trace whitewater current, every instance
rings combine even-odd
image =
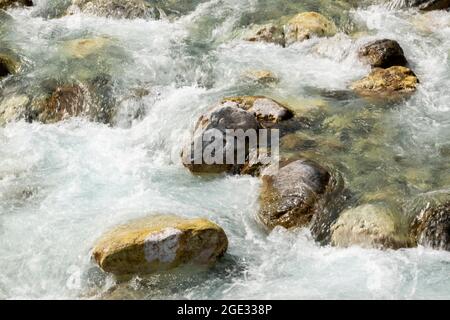
[[[32,89],[35,83],[50,77],[69,79],[83,76],[84,68],[70,65],[60,53],[63,41],[86,37],[106,37],[115,43],[109,57],[97,63],[112,77],[114,98],[121,101],[117,123],[112,126],[75,118],[54,124],[11,122],[0,129],[0,299],[49,298],[103,298],[107,297],[217,299],[352,299],[450,299],[450,253],[422,247],[398,250],[341,249],[315,244],[307,229],[288,231],[278,228],[268,235],[255,221],[258,205],[259,179],[246,176],[201,177],[192,175],[180,164],[179,151],[199,116],[224,96],[260,93],[294,105],[325,104],[331,114],[358,112],[363,100],[352,97],[337,98],[326,93],[346,91],[350,83],[369,73],[369,68],[357,60],[356,51],[361,44],[374,39],[389,38],[400,42],[421,84],[414,96],[382,111],[380,141],[366,141],[377,152],[375,158],[365,161],[363,152],[328,156],[328,163],[348,166],[349,185],[361,193],[385,188],[385,181],[396,183],[399,174],[414,169],[419,174],[417,185],[407,184],[399,194],[403,196],[447,188],[450,184],[449,158],[443,150],[447,150],[450,132],[450,12],[438,11],[424,14],[412,9],[391,9],[380,4],[340,7],[332,1],[314,1],[222,0],[195,1],[195,5],[180,14],[159,19],[111,19],[80,14],[50,17],[55,1],[40,0],[31,8],[16,8],[8,11],[12,18],[0,26],[0,40],[17,48],[26,62],[25,72],[12,86]],[[102,273],[91,260],[90,252],[95,241],[113,226],[151,213],[173,213],[189,217],[206,217],[224,228],[230,243],[227,256],[212,269],[192,274],[168,273],[117,284],[112,277]],[[321,11],[334,18],[341,32],[330,38],[313,39],[284,48],[273,44],[245,42],[240,35],[248,25],[295,14],[306,10]],[[267,87],[244,83],[241,75],[245,70],[271,70],[281,80],[275,85]],[[389,163],[392,153],[409,160],[403,165]],[[150,93],[139,99],[129,96],[134,89],[144,89]],[[130,118],[129,113],[141,109],[142,117]],[[328,155],[318,154],[319,159]]]

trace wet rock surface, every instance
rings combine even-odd
[[[220,173],[224,172],[237,174],[241,172],[256,174],[259,170],[255,171],[249,157],[252,151],[259,149],[259,140],[258,142],[259,129],[268,128],[272,127],[283,121],[291,118],[293,114],[289,109],[272,99],[261,96],[237,96],[223,99],[218,105],[205,114],[201,116],[196,125],[191,141],[183,148],[182,155],[183,164],[193,173]],[[227,139],[227,130],[242,130],[242,132],[250,131],[255,134],[253,142],[248,142],[245,146]],[[207,161],[204,157],[205,150],[209,150],[214,144],[215,139],[211,139],[210,135],[216,133],[222,135],[223,142],[220,144],[225,152],[217,157],[215,154],[211,154],[211,159]],[[227,149],[234,155],[234,164],[230,164],[227,160]],[[200,145],[200,153],[194,150]],[[238,159],[239,155],[244,155],[244,159]],[[254,166],[259,167],[259,163],[255,161]]]
[[[416,89],[419,83],[418,79],[414,72],[406,67],[395,66],[387,69],[376,68],[366,77],[353,83],[351,87],[357,93],[364,96],[383,96],[413,93]]]
[[[433,10],[448,9],[450,6],[450,0],[411,0],[410,6],[417,7],[421,10],[428,11]]]
[[[0,9],[6,9],[11,7],[24,6],[33,6],[33,1],[31,0],[0,0]]]
[[[329,37],[334,35],[337,33],[337,29],[334,23],[322,15],[318,13],[314,12],[304,12],[297,15],[290,20],[288,22],[285,26],[285,39],[286,45],[307,40],[313,37]]]
[[[135,19],[140,18],[145,18],[150,16],[150,6],[146,1],[142,0],[74,0],[72,6],[68,10],[69,14],[79,11],[88,14],[106,17],[117,18]]]
[[[326,168],[322,167],[316,163],[308,160],[297,160],[286,164],[282,165],[280,169],[273,172],[263,172],[262,179],[262,187],[260,199],[261,208],[259,212],[258,216],[261,221],[267,228],[272,229],[277,226],[281,226],[288,229],[292,228],[308,226],[316,214],[320,214],[330,202],[329,195],[336,192],[340,187],[336,177],[333,176]]]
[[[435,192],[435,193],[417,200],[418,202],[412,211],[417,214],[411,226],[412,237],[416,241],[418,245],[429,247],[434,249],[450,251],[450,197],[449,193],[444,191],[445,192]]]
[[[389,205],[382,203],[360,205],[355,208],[344,211],[333,225],[331,229],[331,244],[339,247],[360,246],[366,248],[372,248],[385,249],[389,248],[394,249],[409,247],[411,242],[408,236],[407,229],[400,220],[400,213]]]
[[[156,215],[130,222],[107,233],[96,243],[92,254],[94,259],[104,271],[118,275],[145,274],[168,270],[187,264],[207,267],[212,265],[225,254],[228,246],[228,241],[224,231],[217,225],[205,219],[188,219],[171,215]]]
[[[377,40],[366,44],[362,46],[359,50],[358,54],[361,60],[374,68],[388,68],[394,66],[406,66],[408,63],[404,55],[403,50],[397,41],[386,39],[381,40]]]

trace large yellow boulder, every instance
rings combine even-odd
[[[290,20],[288,22],[285,26],[285,41],[286,45],[302,41],[309,39],[313,37],[327,37],[334,36],[337,32],[337,28],[333,21],[332,21],[320,14],[315,12],[304,12],[297,15]]]
[[[101,37],[95,38],[87,38],[71,40],[64,43],[63,47],[63,51],[68,55],[75,58],[79,59],[83,59],[94,54],[96,54],[107,47],[111,44],[111,40],[107,38]]]
[[[414,72],[408,68],[400,66],[394,66],[387,69],[376,68],[366,77],[353,83],[351,87],[357,93],[364,96],[372,96],[387,95],[411,93],[415,91],[419,83],[418,79]]]
[[[209,266],[216,262],[218,258],[224,255],[228,246],[228,242],[225,232],[217,225],[205,219],[189,219],[171,215],[156,215],[132,221],[107,233],[98,241],[93,250],[93,258],[104,271],[118,275],[145,274],[172,269],[182,265],[189,264]]]

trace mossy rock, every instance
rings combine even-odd
[[[156,215],[136,220],[118,227],[104,235],[96,244],[93,250],[93,258],[104,271],[118,275],[146,274],[169,270],[184,265],[211,266],[221,257],[225,254],[228,246],[228,241],[224,231],[217,225],[205,219],[189,219],[171,215]]]

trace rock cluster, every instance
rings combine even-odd
[[[362,62],[369,64],[373,69],[369,75],[353,83],[351,87],[355,92],[363,96],[378,97],[391,97],[402,96],[414,92],[419,84],[419,80],[412,70],[407,67],[408,63],[402,48],[396,41],[388,39],[373,41],[366,44],[360,48],[358,54]]]
[[[284,25],[273,23],[257,27],[252,30],[252,34],[245,39],[249,41],[259,41],[277,44],[283,46],[287,46],[297,42],[301,42],[316,37],[331,37],[337,33],[337,28],[333,21],[316,12],[302,12],[293,17]]]
[[[256,171],[251,166],[260,166],[256,163],[250,164],[250,154],[260,147],[256,139],[253,144],[247,145],[241,145],[232,139],[228,139],[227,130],[242,130],[243,133],[251,131],[257,135],[259,129],[272,127],[285,120],[290,119],[293,115],[291,111],[286,107],[274,100],[263,96],[242,96],[236,97],[224,98],[221,102],[199,118],[196,125],[191,139],[183,149],[182,154],[183,163],[192,173],[243,173],[244,171],[251,172]],[[212,157],[214,161],[207,161],[204,157],[205,152],[210,149],[217,141],[211,138],[216,134],[221,134],[223,150],[227,151],[234,156],[234,162],[227,161],[227,156],[226,152],[216,155],[208,153]],[[239,159],[239,155],[243,155],[243,159]],[[215,153],[214,148],[210,152]]]

